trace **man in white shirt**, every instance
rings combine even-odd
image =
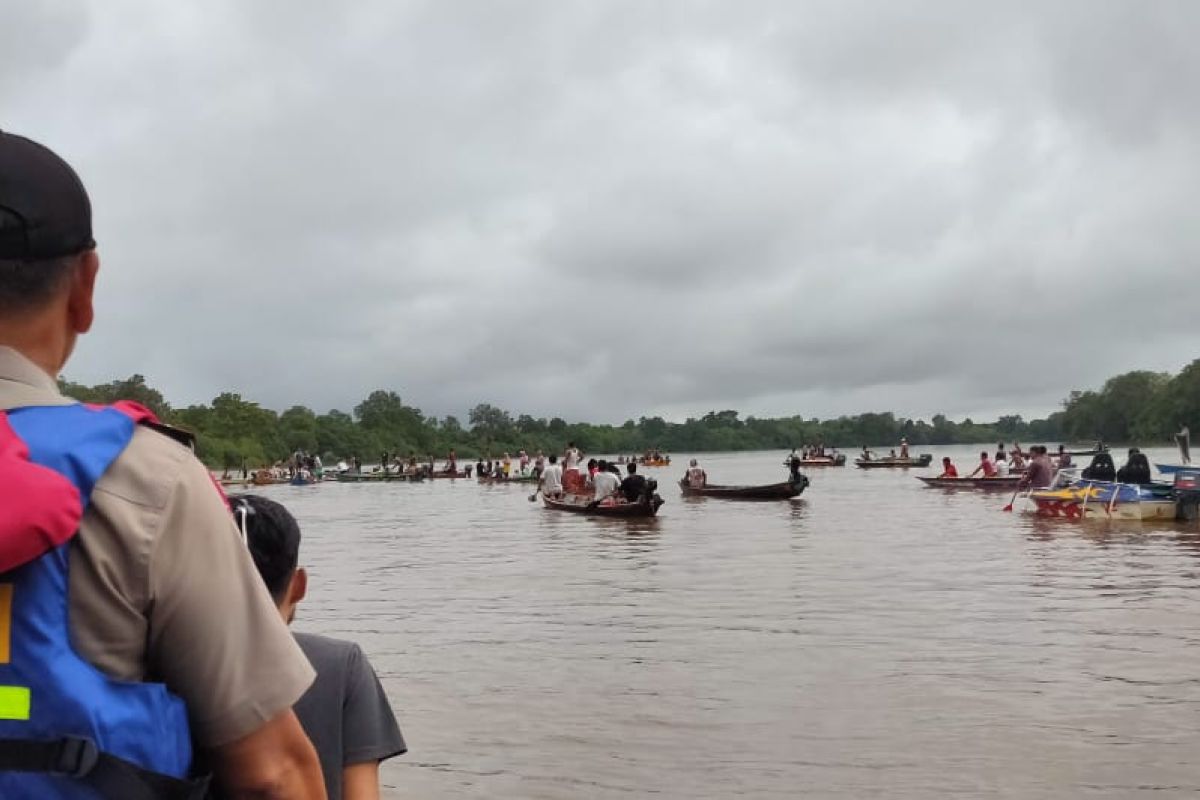
[[[557,462],[557,455],[553,454],[549,456],[549,464],[541,474],[540,483],[541,491],[547,496],[554,498],[562,497],[563,492],[563,483],[562,485],[563,472],[562,468]]]
[[[598,464],[598,470],[592,478],[592,483],[594,491],[594,504],[598,504],[615,494],[620,484],[620,478],[609,471],[607,462],[601,459]]]

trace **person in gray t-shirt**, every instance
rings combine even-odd
[[[381,684],[357,643],[304,633],[294,633],[296,640],[317,673],[314,683],[295,705],[295,713],[318,753],[329,800],[356,800],[379,797],[379,762],[408,751]],[[307,575],[298,564],[300,529],[294,518],[281,504],[253,494],[231,497],[231,507],[255,563],[284,619],[291,623],[297,606],[307,591]]]

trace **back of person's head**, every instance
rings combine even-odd
[[[94,250],[90,201],[79,177],[65,161],[46,147],[26,138],[0,131],[0,319],[40,312],[69,286],[82,257]]]
[[[548,458],[549,464],[556,464],[558,459],[557,454],[552,454]]]
[[[627,470],[630,475],[637,473],[637,467],[636,463],[630,462],[627,466]]]
[[[981,451],[980,456],[981,460],[988,460],[988,453],[985,451]]]
[[[951,458],[949,457],[943,457],[942,462],[943,464],[947,464],[951,463]]]
[[[230,503],[235,519],[246,540],[246,544],[257,569],[273,599],[278,605],[284,601],[292,578],[298,568],[298,554],[301,537],[299,525],[290,512],[282,505],[272,500],[256,495],[232,495]]]

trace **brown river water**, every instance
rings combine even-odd
[[[1200,786],[1200,573],[1200,530],[1180,524],[1046,521],[1000,511],[1010,495],[928,490],[913,477],[933,470],[814,469],[805,495],[791,502],[747,503],[679,497],[682,454],[671,468],[646,470],[667,502],[656,521],[599,520],[549,511],[527,501],[530,488],[438,480],[422,484],[283,486],[259,490],[289,506],[301,521],[311,589],[296,626],[358,641],[371,658],[392,700],[411,751],[382,770],[387,798],[1159,798],[1192,796]],[[766,483],[783,479],[782,452],[702,455],[712,483]],[[979,448],[929,448],[971,469]],[[1151,460],[1177,460],[1166,450],[1152,452]]]

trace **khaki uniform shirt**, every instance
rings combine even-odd
[[[70,553],[69,604],[72,643],[79,654],[103,673],[120,680],[162,682],[187,704],[197,745],[211,747],[239,739],[295,704],[311,683],[315,673],[293,639],[269,595],[206,468],[182,444],[140,425],[128,446],[97,483]],[[14,350],[0,346],[0,410],[30,406],[66,405],[76,401],[61,396],[53,379]]]

